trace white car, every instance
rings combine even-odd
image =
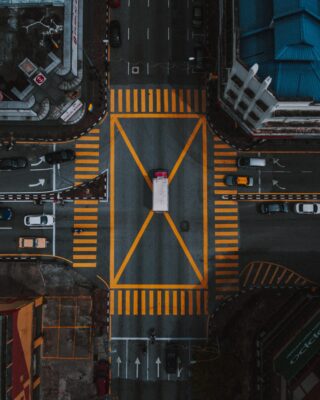
[[[299,203],[295,204],[295,212],[299,214],[320,214],[320,203]]]
[[[39,215],[26,215],[24,218],[24,222],[25,226],[31,226],[29,227],[35,226],[40,227],[53,226],[54,222],[54,218],[53,215],[50,215],[43,214]]]

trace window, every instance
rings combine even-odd
[[[231,79],[239,88],[242,87],[243,83],[243,82],[237,75],[233,75],[232,74]]]
[[[256,103],[256,104],[259,108],[265,112],[268,108],[269,108],[267,104],[261,100],[258,100]]]
[[[250,112],[249,115],[249,117],[255,121],[258,121],[259,119],[259,118],[254,112]]]
[[[246,95],[252,99],[252,97],[253,99],[255,94],[250,88],[246,88],[244,91]]]
[[[227,95],[234,100],[238,97],[237,96],[234,92],[233,90],[232,92],[231,88],[229,91],[228,89]]]
[[[241,101],[239,104],[239,106],[242,110],[246,110],[248,107],[248,106],[245,102]]]

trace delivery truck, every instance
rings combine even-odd
[[[152,210],[155,212],[169,212],[169,191],[168,174],[168,170],[158,169],[153,172],[153,187]]]

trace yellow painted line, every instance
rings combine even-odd
[[[157,112],[161,112],[161,89],[156,89],[156,110]]]
[[[74,212],[79,213],[93,213],[98,212],[98,208],[97,207],[89,208],[80,208],[76,207],[75,209],[74,207]]]
[[[149,291],[149,315],[154,315],[154,293],[151,289],[151,291]]]
[[[219,292],[234,292],[238,291],[238,287],[234,286],[227,286],[223,287],[216,287],[216,291]]]
[[[120,289],[117,293],[118,301],[118,315],[122,315],[122,301],[123,295],[122,297],[122,292]]]
[[[78,149],[97,149],[99,148],[99,144],[94,144],[80,143],[76,143],[75,148]],[[77,162],[77,157],[76,160]]]
[[[110,94],[110,112],[113,113],[115,112],[115,90],[113,89],[111,89]]]
[[[126,89],[126,112],[131,112],[131,106],[130,95],[131,91],[130,89]]]
[[[98,216],[96,215],[74,215],[74,219],[75,221],[84,220],[89,220],[87,221],[91,220],[96,221],[98,220]]]
[[[214,164],[227,164],[234,165],[236,164],[236,160],[234,159],[214,159]]]
[[[143,290],[141,292],[141,315],[146,315],[146,292],[147,291]]]
[[[73,247],[73,252],[84,252],[88,251],[89,252],[93,252],[97,251],[97,247]]]
[[[239,256],[237,255],[215,255],[215,259],[218,260],[229,260],[227,259],[234,260],[238,260],[239,258]]]
[[[215,266],[217,268],[238,268],[239,266],[239,264],[237,263],[216,263]]]
[[[169,104],[168,93],[168,89],[164,89],[163,93],[164,99],[164,112],[168,112],[169,110]]]
[[[225,174],[215,174],[214,177],[214,179],[223,179],[225,176]]]
[[[269,281],[269,284],[272,284],[275,278],[277,273],[278,273],[279,269],[279,267],[278,265],[275,269],[271,278]]]
[[[74,237],[83,236],[97,236],[97,232],[95,231],[86,231],[84,232],[74,233]]]
[[[214,212],[217,213],[230,213],[228,212],[232,213],[231,212],[237,213],[238,212],[238,208],[233,208],[229,207],[231,208],[215,208]]]
[[[226,187],[227,185],[223,182],[215,182],[214,185],[216,187]]]
[[[215,215],[214,217],[215,221],[238,221],[238,216],[236,215]]]
[[[146,112],[146,93],[145,89],[141,89],[140,93],[141,107],[141,112]]]
[[[184,98],[183,89],[179,89],[178,94],[179,108],[179,112],[184,112]]]
[[[92,128],[92,129],[88,132],[93,134],[94,133],[100,133],[100,128]]]
[[[76,159],[76,164],[98,164],[99,162],[99,160],[97,159]]]
[[[193,315],[193,292],[194,291],[190,290],[188,292],[188,313],[189,315]]]
[[[261,281],[261,285],[264,285],[266,279],[268,275],[272,265],[273,264],[269,264],[265,273],[262,280]]]
[[[217,200],[213,202],[215,203],[214,204],[218,206],[219,205],[236,205],[238,204],[237,201],[227,200]]]
[[[215,250],[217,252],[237,252],[239,251],[239,247],[216,247]]]
[[[200,118],[197,123],[187,141],[176,162],[169,175],[168,182],[171,183],[183,160],[191,145],[195,139],[200,129],[203,122]]]
[[[236,156],[237,154],[237,152],[231,151],[229,152],[214,152],[214,156],[222,156],[220,157],[224,156],[228,157],[229,156]]]
[[[80,205],[84,204],[91,205],[95,205],[99,204],[99,201],[97,200],[78,200],[80,199],[74,201],[75,206],[76,205]]]
[[[282,280],[287,271],[286,269],[285,269],[278,278],[277,280],[277,284],[279,284]]]
[[[215,224],[215,228],[218,229],[223,229],[234,228],[238,229],[238,224],[229,223],[227,224]],[[239,233],[237,232],[224,232],[227,233],[232,233],[234,235]],[[218,236],[220,235],[217,235],[219,232],[214,233]],[[222,233],[221,231],[220,233]]]
[[[238,236],[238,232],[217,232],[216,231],[215,236]],[[215,224],[218,225],[222,225],[220,224]],[[217,226],[214,227],[217,228]]]
[[[125,313],[126,315],[130,315],[130,290],[126,290],[125,293]]]
[[[231,149],[233,148],[229,145],[224,143],[223,144],[219,144],[215,143],[214,146],[215,149]]]
[[[95,156],[97,157],[99,156],[99,152],[89,151],[88,152],[84,151],[80,151],[76,152],[76,157],[88,156],[95,157]]]
[[[95,260],[96,259],[96,255],[87,255],[84,254],[80,255],[73,255],[73,259],[79,260],[84,259],[82,260],[89,259]]]
[[[195,112],[199,112],[199,91],[198,89],[194,89],[194,108]]]
[[[162,315],[162,292],[163,291],[159,290],[157,292],[157,315]]]
[[[113,315],[114,315],[114,307],[115,303],[114,296],[115,292],[114,290],[110,290],[110,314]]]
[[[202,173],[203,191],[203,255],[204,277],[204,281],[203,283],[206,288],[208,285],[208,174],[207,167],[208,169],[207,150],[207,126],[206,121],[203,117],[202,132],[202,164],[203,169]]]
[[[180,313],[181,315],[185,315],[186,310],[185,305],[185,291],[181,291],[180,294]]]
[[[238,284],[239,282],[239,280],[234,278],[218,278],[220,279],[216,279],[216,283],[219,284]]]
[[[258,271],[256,271],[256,273],[253,279],[253,284],[255,284],[262,268],[263,267],[263,263],[259,263]]]
[[[115,120],[115,123],[125,143],[135,162],[144,178],[148,185],[151,191],[153,187],[149,176],[135,150],[125,132],[122,126],[118,120]]]
[[[214,136],[214,141],[217,142],[222,142],[222,141],[219,136],[215,135]]]
[[[191,266],[200,282],[202,282],[203,278],[201,273],[195,262],[180,233],[177,229],[170,215],[166,212],[165,211],[164,215],[178,241],[188,260]]]
[[[202,291],[198,290],[196,292],[196,313],[197,315],[201,315],[201,292]]]
[[[149,211],[148,215],[140,229],[133,242],[121,265],[115,277],[115,283],[117,283],[131,258],[141,239],[151,220],[154,214],[154,212],[153,211]]]
[[[84,171],[91,172],[97,172],[99,171],[99,167],[91,167],[85,166],[87,167],[82,167],[76,166],[75,169],[76,172],[86,172]]]
[[[238,271],[217,271],[215,272],[216,276],[229,276],[238,275]],[[217,280],[216,283],[218,283],[217,281],[219,280]]]
[[[118,89],[118,112],[122,113],[123,109],[123,91],[122,89]]]
[[[237,190],[214,190],[214,193],[217,194],[237,194]]]
[[[176,89],[172,89],[171,92],[171,111],[174,113],[176,113]]]
[[[178,313],[177,295],[177,290],[173,291],[172,296],[172,313],[173,315],[177,315]]]
[[[165,292],[165,315],[170,315],[170,299],[169,292],[167,289]]]
[[[80,174],[75,174],[74,178],[75,180],[84,179],[93,179],[97,177],[97,175],[93,174],[95,175],[91,174],[86,175]]]
[[[87,136],[89,135],[84,135],[82,136],[77,140],[82,141],[98,141],[100,140],[100,136],[92,136],[94,135]]]
[[[134,106],[134,112],[138,112],[138,90],[136,89],[133,90]]]
[[[153,107],[154,109],[153,100],[153,89],[148,89],[148,111],[151,113],[153,113]]]
[[[74,226],[74,228],[80,228],[87,229],[91,228],[93,229],[97,229],[98,225],[99,224],[93,223],[75,223]],[[89,232],[83,232],[84,234],[88,234],[89,236]]]
[[[191,112],[192,111],[191,104],[191,89],[187,89],[186,92],[186,109],[187,107],[186,111],[188,112]]]
[[[296,275],[294,274],[296,273],[292,272],[291,273],[287,278],[285,281],[285,284],[289,284],[288,283],[292,278],[292,277]]]
[[[138,315],[138,291],[136,290],[134,290],[133,295],[134,295],[133,298],[133,313],[134,315]]]
[[[216,239],[215,242],[215,244],[238,244],[238,239]]]
[[[202,112],[205,113],[206,111],[206,90],[202,90],[201,93],[201,99],[202,101],[201,100]]]
[[[73,263],[73,267],[76,268],[96,268],[97,264],[95,263],[88,263],[85,262],[81,263]]]
[[[73,244],[97,244],[97,239],[73,239]]]
[[[236,172],[237,170],[237,168],[233,167],[215,167],[214,169],[215,171],[228,172]]]

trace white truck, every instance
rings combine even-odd
[[[153,187],[152,210],[155,212],[169,212],[169,193],[168,174],[168,170],[156,170],[153,174]]]

